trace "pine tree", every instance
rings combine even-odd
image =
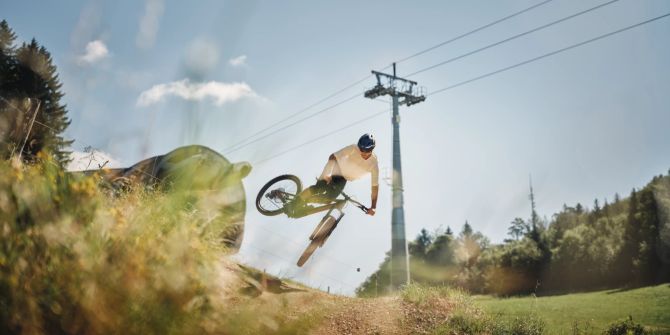
[[[13,63],[13,58],[15,51],[14,44],[16,36],[5,20],[0,22],[0,90],[4,91],[4,87],[11,80],[10,76]]]
[[[638,257],[637,251],[640,238],[639,233],[639,225],[636,214],[639,206],[637,191],[633,188],[628,200],[628,210],[627,217],[624,228],[623,243],[618,255],[617,268],[619,270],[618,281],[621,283],[630,283],[635,275],[635,264]]]
[[[426,251],[426,258],[429,263],[434,265],[443,266],[441,267],[449,266],[454,264],[454,252],[452,243],[453,239],[452,235],[447,233],[439,235],[435,237],[433,241]]]
[[[658,256],[657,251],[658,246],[660,222],[658,215],[657,204],[653,191],[649,188],[645,188],[640,192],[638,212],[639,236],[640,239],[637,252],[638,254],[637,260],[638,282],[641,284],[654,284],[657,280],[657,274],[661,266],[661,261]]]
[[[411,257],[421,259],[425,258],[426,251],[432,242],[432,237],[424,227],[417,236],[414,241],[410,242],[408,245],[409,252]]]
[[[468,222],[467,220],[466,220],[463,226],[462,230],[460,234],[460,237],[468,237],[472,235],[473,234],[473,230],[471,226]]]
[[[16,64],[14,43],[16,36],[5,20],[0,22],[0,120],[0,158],[8,158],[18,142],[18,136],[12,137],[12,132],[17,126],[14,121],[17,114],[9,105],[13,95],[12,89],[15,83],[15,72]]]
[[[59,101],[63,96],[56,68],[53,63],[50,53],[34,39],[28,44],[24,43],[16,52],[16,80],[14,84],[15,96],[23,101],[29,98],[31,102],[29,106],[31,111],[35,111],[35,107],[39,105],[34,125],[29,134],[22,156],[27,161],[32,161],[41,150],[52,154],[56,161],[63,165],[69,161],[69,153],[64,149],[73,142],[63,139],[62,134],[70,123],[65,106]],[[27,122],[28,117],[22,118]]]

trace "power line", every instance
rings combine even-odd
[[[544,29],[576,17],[598,9],[619,1],[621,0],[612,0],[607,2],[585,10],[579,12],[549,23],[540,26],[497,42],[485,46],[438,63],[424,68],[406,75],[407,78],[415,75],[438,67],[452,62],[480,52],[488,49],[508,42],[524,36]]]
[[[354,99],[361,97],[363,92],[359,92],[352,96],[326,108],[320,110],[314,113],[308,115],[294,122],[273,131],[263,136],[257,138],[240,146],[239,146],[232,150],[225,152],[225,154],[229,154],[239,150],[240,149],[273,135],[297,124],[314,117],[325,112],[345,103]]]
[[[411,73],[407,77],[415,75],[435,68],[448,63],[458,60],[485,50],[511,41],[518,38],[549,27],[598,9],[621,0],[612,0],[607,2],[565,17],[560,19],[499,41],[477,49],[447,60]],[[355,95],[325,109],[319,111],[276,130],[270,133],[260,137],[250,142],[248,142],[225,153],[229,154],[254,143],[266,138],[324,112],[351,100],[359,95]],[[439,44],[433,47],[424,50],[414,55],[405,58],[404,60],[414,57],[449,43],[493,25],[549,2],[549,0],[525,9],[521,11],[486,25],[467,33]],[[364,80],[370,77],[369,76],[363,79]],[[265,129],[273,128],[271,127]]]
[[[302,109],[275,123],[258,131],[247,137],[224,149],[223,152],[230,153],[270,136],[276,132],[267,135],[250,142],[246,142],[253,138],[302,113],[359,84],[371,77],[373,75],[369,75],[349,85]],[[482,26],[457,36],[433,46],[401,59],[394,63],[400,63],[428,52],[453,42],[505,21],[536,8],[554,0],[546,0],[542,2],[531,6]],[[282,130],[308,119],[306,118],[282,128]],[[346,98],[345,101],[335,104],[337,105],[352,100]],[[379,71],[383,71],[393,65],[388,65]],[[315,114],[323,113],[323,109]]]
[[[480,27],[465,33],[457,36],[433,46],[401,59],[394,62],[396,63],[400,63],[428,52],[455,41],[463,38],[480,31],[502,22],[524,13],[548,3],[553,0],[547,0],[540,3],[531,6],[502,18]]]
[[[274,155],[263,159],[255,163],[256,166],[275,158],[300,148],[301,147],[318,141],[323,139],[336,133],[354,126],[360,123],[376,117],[382,115],[390,110],[386,109],[385,110],[372,114],[364,118],[360,119],[341,128],[339,128],[326,134],[313,138],[305,142],[290,148]]]
[[[670,16],[670,12],[639,23],[605,34],[596,37],[546,54],[491,72],[451,85],[447,87],[430,92],[426,95],[434,95],[461,86],[516,68],[569,50],[605,38],[652,22],[666,17]],[[388,110],[382,111],[384,112],[374,114],[356,121],[342,128],[333,131],[325,135],[315,138],[277,154],[258,161],[255,165],[258,165],[309,144],[348,128],[361,122],[363,122],[380,115]]]
[[[411,73],[407,77],[411,76],[433,69],[437,67],[474,54],[521,37],[552,26],[576,17],[593,11],[612,4],[620,0],[612,0],[601,4],[551,22],[505,39],[466,53],[461,55]],[[245,145],[245,146],[258,141],[303,121],[299,120],[291,124]],[[276,155],[257,162],[256,164],[269,160],[290,151],[297,149],[303,145],[299,145]],[[455,40],[460,37],[455,38],[439,44],[423,51],[427,52]],[[537,7],[546,3],[546,1],[544,2],[530,7],[523,11],[508,16],[507,19],[523,12]],[[477,29],[481,30],[485,27],[489,27],[495,23],[487,25]],[[415,56],[413,55],[405,58],[405,60]],[[329,133],[329,135],[339,131],[339,130]],[[324,112],[326,110],[323,110],[318,113]],[[417,56],[422,52],[415,54]],[[240,147],[234,150],[242,149]],[[467,36],[469,33],[463,34]],[[354,125],[352,124],[345,128]],[[499,21],[506,19],[504,18]]]
[[[527,60],[483,75],[440,89],[428,93],[428,95],[432,95],[436,94],[482,79],[534,62],[584,45],[597,41],[628,30],[641,26],[666,17],[670,16],[670,12],[669,13],[659,16],[611,32],[589,39],[585,41],[568,46]]]
[[[373,76],[369,75],[337,91],[314,103],[302,109],[297,112],[292,114],[285,118],[280,120],[269,126],[260,130],[228,147],[223,150],[224,152],[229,150],[236,149],[236,147],[244,143],[250,139],[268,130],[273,128],[278,125],[312,108],[349,89],[359,84]]]

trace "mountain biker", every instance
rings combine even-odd
[[[371,174],[371,206],[367,209],[366,214],[373,216],[375,213],[379,189],[378,178],[379,173],[377,157],[372,152],[375,147],[376,142],[372,134],[366,133],[360,137],[357,144],[353,144],[345,147],[329,156],[329,159],[315,185],[311,186],[301,193],[299,197],[302,202],[309,201],[308,199],[314,195],[320,195],[334,200],[343,190],[347,181],[352,181],[360,178],[369,173]]]

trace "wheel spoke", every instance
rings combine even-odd
[[[284,175],[276,178],[267,183],[262,189],[257,198],[256,204],[259,210],[262,213],[266,215],[275,215],[280,214],[285,206],[292,201],[301,190],[301,185],[300,181],[297,177],[290,175]]]

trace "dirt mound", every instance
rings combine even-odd
[[[230,262],[225,267],[235,280],[230,283],[228,294],[236,297],[233,302],[243,302],[255,311],[253,319],[265,325],[260,329],[266,333],[281,332],[289,328],[298,333],[323,335],[330,334],[427,334],[446,321],[451,310],[451,303],[443,300],[434,300],[427,304],[417,304],[405,301],[401,297],[395,296],[372,298],[355,298],[332,295],[281,279],[254,269]]]

